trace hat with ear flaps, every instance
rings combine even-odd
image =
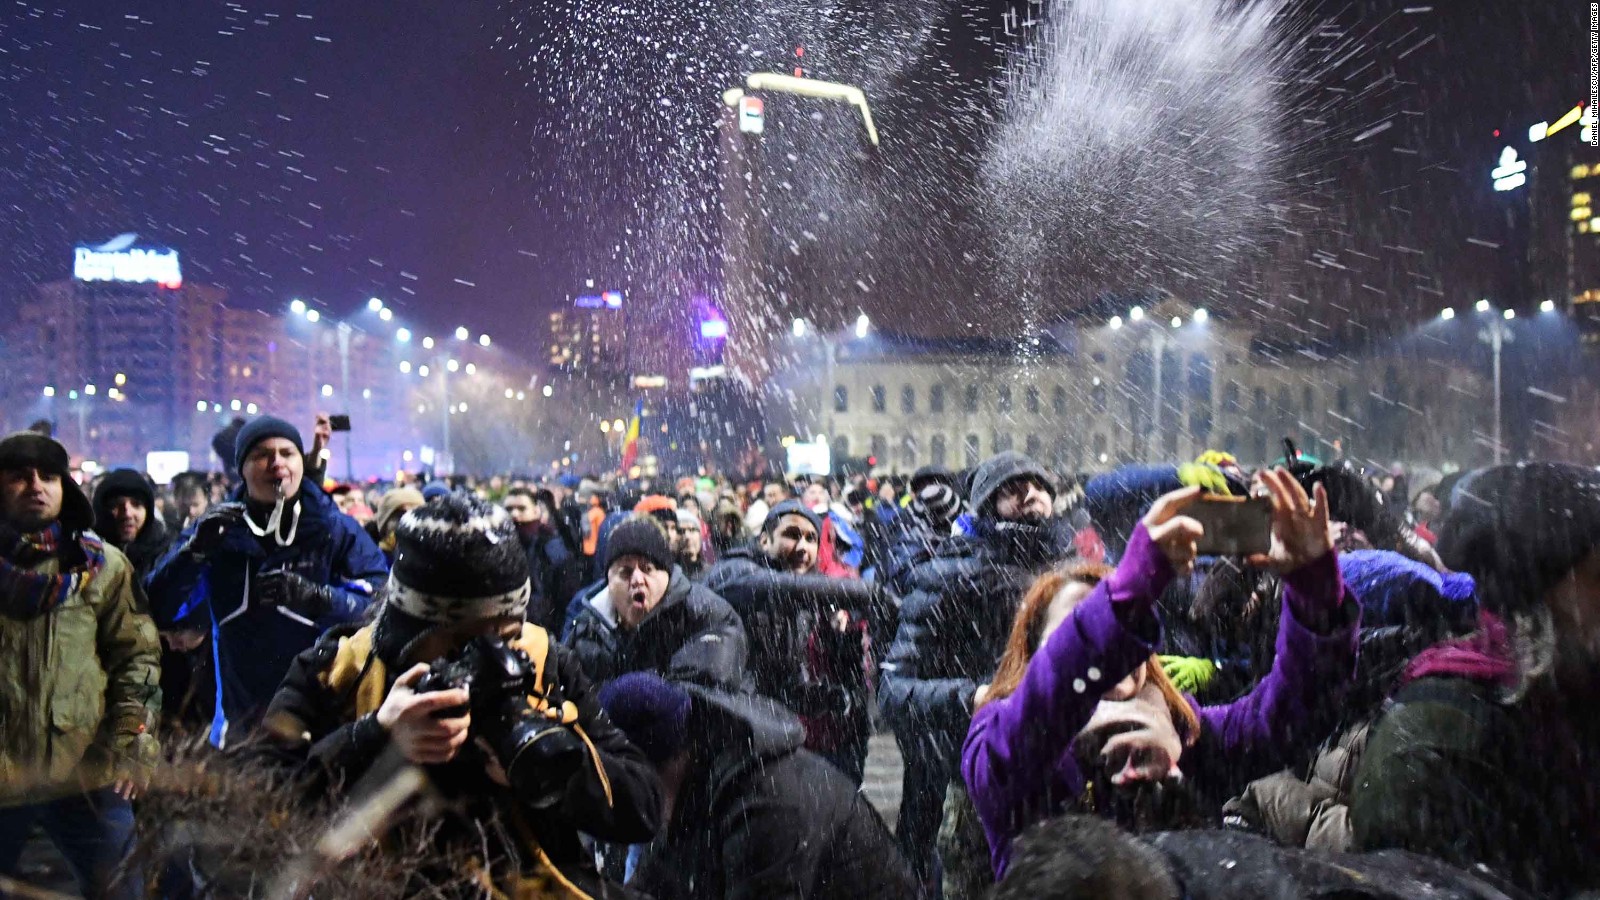
[[[32,431],[13,433],[0,441],[0,471],[32,468],[44,473],[59,476],[62,484],[62,506],[59,519],[66,533],[75,534],[91,529],[94,523],[94,511],[90,500],[71,475],[70,456],[63,445],[51,438]]]

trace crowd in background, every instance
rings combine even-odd
[[[0,441],[0,581],[7,745],[1,764],[0,872],[11,873],[35,828],[56,843],[90,894],[199,896],[229,883],[201,841],[173,838],[128,866],[138,803],[164,761],[155,741],[201,733],[222,759],[282,772],[307,803],[368,796],[408,763],[428,772],[448,811],[429,845],[468,847],[468,857],[418,861],[405,888],[529,896],[998,897],[1571,896],[1600,889],[1599,731],[1587,711],[1600,693],[1600,476],[1579,467],[1534,463],[1434,476],[1414,491],[1404,473],[1287,452],[1276,465],[1249,472],[1226,453],[1075,478],[1008,451],[967,470],[835,477],[488,475],[339,482],[327,477],[325,421],[307,446],[294,424],[261,416],[217,436],[223,472],[187,472],[158,487],[143,472],[116,470],[75,485],[64,447],[39,434]],[[1247,553],[1206,552],[1202,508],[1222,497],[1253,498],[1270,510],[1270,539]],[[905,763],[903,800],[891,829],[861,795],[869,739],[890,730]],[[450,659],[476,676],[435,689],[428,683]],[[485,702],[496,672],[528,706]]]

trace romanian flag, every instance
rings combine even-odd
[[[623,442],[620,470],[624,476],[631,469],[638,457],[639,441],[643,411],[643,399],[637,402],[634,414],[628,425]]]

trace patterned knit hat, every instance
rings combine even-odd
[[[459,491],[413,510],[401,519],[397,532],[395,560],[388,585],[386,602],[411,616],[429,622],[447,625],[492,618],[524,616],[531,592],[527,559],[506,510]]]
[[[961,500],[951,485],[940,481],[930,481],[920,489],[912,503],[913,510],[920,518],[931,523],[948,525],[956,520],[962,512]]]

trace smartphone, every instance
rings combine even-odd
[[[336,414],[329,417],[330,430],[334,432],[347,432],[351,431],[351,421],[349,415],[345,414]]]
[[[1271,547],[1272,505],[1269,497],[1241,498],[1205,494],[1182,513],[1198,522],[1204,527],[1204,534],[1198,544],[1198,554],[1216,556],[1246,556],[1258,553],[1267,553]]]

